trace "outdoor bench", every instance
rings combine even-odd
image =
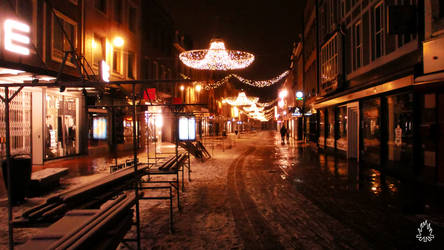
[[[183,186],[184,182],[183,179],[184,172],[183,168],[189,158],[189,154],[183,153],[173,156],[164,162],[160,164],[160,166],[156,168],[153,167],[144,169],[144,174],[148,176],[148,180],[142,182],[140,189],[145,190],[168,190],[169,194],[165,196],[146,196],[140,197],[140,199],[149,200],[157,200],[166,199],[170,201],[170,229],[172,232],[174,231],[173,226],[173,187],[177,193],[177,205],[179,210],[181,209],[180,205],[179,176],[179,172],[182,171],[182,192],[184,188]],[[155,176],[167,176],[170,175],[175,175],[177,179],[173,180],[170,179],[154,180],[150,177]],[[169,184],[164,186],[160,186],[157,184]]]
[[[77,209],[69,211],[59,220],[55,223],[39,232],[23,245],[17,247],[17,249],[29,250],[38,249],[115,249],[121,241],[125,240],[123,238],[130,228],[132,223],[133,212],[131,208],[134,204],[135,200],[134,194],[129,193],[120,196],[103,204],[99,209]]]
[[[60,178],[63,176],[67,175],[69,171],[68,168],[48,168],[34,172],[31,174],[30,189],[31,194],[39,194],[37,193],[48,191],[48,190],[57,186],[60,184]]]

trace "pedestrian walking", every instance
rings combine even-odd
[[[281,129],[280,130],[281,137],[282,143],[283,144],[285,144],[285,139],[287,132],[287,130],[285,126],[286,125],[282,125]]]

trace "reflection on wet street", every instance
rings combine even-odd
[[[363,167],[354,161],[347,161],[345,158],[323,153],[315,152],[305,143],[293,141],[282,145],[278,134],[269,132],[270,144],[254,145],[254,138],[250,141],[252,149],[244,156],[249,163],[245,163],[242,170],[247,181],[247,188],[259,208],[268,211],[267,216],[275,223],[279,222],[286,223],[285,231],[294,234],[302,234],[299,230],[313,230],[313,235],[305,231],[305,237],[312,236],[319,239],[315,243],[311,241],[307,242],[296,239],[286,239],[290,246],[305,249],[315,247],[364,249],[369,248],[411,248],[419,243],[414,237],[418,226],[425,214],[419,215],[412,212],[417,207],[422,206],[431,207],[435,205],[418,196],[416,183],[402,182],[377,170]],[[436,233],[443,233],[442,224],[434,224]],[[340,232],[348,234],[345,238],[335,232]],[[299,219],[305,221],[306,227],[301,226]],[[331,246],[331,239],[335,239],[335,243]],[[443,211],[437,208],[433,211]],[[310,229],[317,226],[317,230]],[[264,167],[267,172],[261,171]],[[329,228],[324,228],[326,223]]]

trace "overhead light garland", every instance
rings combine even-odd
[[[243,83],[252,86],[261,88],[270,86],[280,81],[289,74],[288,70],[280,74],[280,75],[268,80],[258,80],[260,81],[250,80],[242,77],[236,74],[230,74],[225,77],[217,82],[207,83],[205,89],[208,90],[217,88],[226,83],[232,78],[236,78]]]
[[[280,75],[268,80],[262,80],[258,81],[246,79],[240,76],[234,74],[232,75],[245,84],[251,85],[252,86],[261,88],[270,86],[278,82],[288,75],[289,73],[289,71],[287,70],[280,74]]]
[[[231,74],[218,81],[214,82],[207,82],[204,86],[205,90],[215,89],[226,83],[232,76]]]
[[[227,103],[233,106],[250,106],[253,104],[258,103],[256,102],[260,99],[257,97],[247,97],[245,93],[246,92],[240,92],[237,97],[238,98],[224,98],[222,101],[222,103]]]
[[[212,39],[210,43],[210,48],[208,49],[186,51],[181,53],[178,58],[187,66],[195,69],[206,70],[214,70],[223,71],[241,69],[248,67],[254,60],[255,58],[253,54],[246,52],[234,50],[226,50],[224,42],[220,39]]]

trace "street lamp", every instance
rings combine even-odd
[[[182,90],[183,92],[185,88],[182,84],[180,87],[181,92]]]
[[[200,92],[202,88],[201,85],[196,85],[195,88],[197,92]]]
[[[114,46],[118,47],[122,47],[124,45],[124,41],[122,37],[118,36],[114,38],[113,42]]]
[[[284,99],[286,96],[287,98],[288,92],[286,89],[284,89],[280,91],[279,96],[281,99]]]

